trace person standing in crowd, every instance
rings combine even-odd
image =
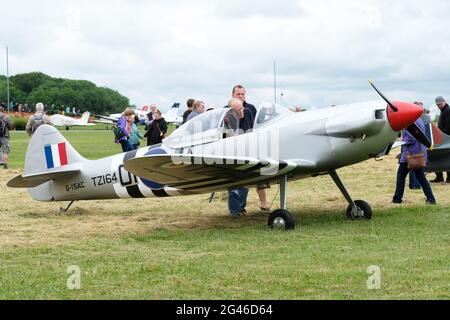
[[[164,139],[167,132],[168,128],[167,124],[160,111],[158,110],[157,110],[154,115],[154,119],[148,129],[145,135],[143,136],[147,138],[147,146],[155,145],[158,144],[162,143],[163,138]]]
[[[235,98],[233,98],[229,101],[228,106],[231,110],[226,116],[224,120],[226,126],[233,130],[235,135],[243,134],[249,131],[253,128],[253,122],[251,121],[253,118],[250,109],[244,109],[242,100]],[[245,214],[246,212],[247,201],[249,189],[242,187],[241,188],[231,189],[228,192],[228,206],[231,217],[239,217]]]
[[[129,139],[131,135],[131,126],[129,120],[129,119],[136,114],[132,108],[127,108],[119,119],[117,125],[118,131],[117,129],[117,134],[115,134],[115,143],[120,143],[123,152],[127,152],[131,150],[131,145],[130,147]]]
[[[26,131],[30,137],[34,134],[38,127],[44,124],[52,125],[52,122],[50,118],[46,115],[44,111],[44,107],[43,103],[37,103],[36,106],[36,112],[34,115],[30,116],[26,125]]]
[[[138,149],[140,144],[139,140],[143,140],[144,138],[140,132],[136,123],[137,116],[134,114],[128,118],[129,124],[131,128],[131,133],[129,141],[130,146],[131,150],[136,150]]]
[[[154,119],[154,115],[156,112],[158,110],[156,105],[154,104],[150,106],[150,111],[147,115],[147,119],[145,121],[145,130],[148,130],[149,127],[152,123]]]
[[[446,135],[450,135],[450,108],[446,101],[443,97],[439,96],[438,96],[435,101],[436,104],[441,111],[441,114],[439,120],[438,126],[441,131]],[[430,182],[435,183],[444,182],[444,176],[443,172],[436,172],[436,177],[435,179],[430,181]],[[450,183],[450,172],[447,172],[446,183]]]
[[[431,119],[429,115],[429,111],[424,109],[424,106],[422,102],[417,101],[413,104],[420,106],[424,111],[421,117],[422,121],[424,122],[425,130],[424,132],[431,141],[429,125],[431,123]],[[412,190],[420,190],[421,188],[420,184],[413,170],[412,172],[412,169],[409,173],[409,189]]]
[[[232,98],[235,98],[240,100],[244,103],[243,104],[244,109],[249,109],[251,112],[253,119],[253,121],[256,117],[257,111],[255,106],[251,104],[247,103],[246,98],[246,89],[241,85],[236,85],[233,89],[232,94]]]
[[[188,122],[196,117],[201,114],[205,112],[205,103],[202,101],[195,101],[192,108],[192,112],[189,115],[186,120],[186,122]]]
[[[395,204],[402,204],[405,186],[405,181],[406,177],[410,171],[408,167],[407,155],[410,155],[423,153],[427,163],[427,148],[423,145],[405,129],[402,133],[405,144],[402,147],[402,151],[399,163],[399,166],[397,174],[396,190],[392,202]],[[426,203],[432,205],[436,204],[436,201],[429,183],[425,176],[425,168],[413,170],[413,171],[426,197]],[[425,131],[425,126],[423,120],[419,118],[416,122],[416,125],[423,131]]]
[[[10,145],[9,143],[10,139],[10,135],[9,131],[13,129],[13,125],[9,117],[4,114],[4,108],[0,106],[0,145],[2,153],[2,163],[5,170],[8,169],[8,161],[10,150]]]
[[[236,85],[233,89],[232,93],[232,97],[241,100],[243,104],[244,109],[249,109],[252,118],[247,120],[253,123],[255,118],[256,118],[257,110],[255,106],[246,102],[246,90],[244,86],[240,85]],[[267,194],[266,189],[270,188],[270,184],[264,183],[257,186],[257,193],[260,200],[260,205],[261,211],[266,213],[271,212],[267,202]],[[253,124],[252,127],[253,129]]]
[[[187,110],[184,112],[183,117],[183,124],[187,122],[187,119],[191,112],[192,112],[195,101],[194,99],[189,99],[187,102]]]

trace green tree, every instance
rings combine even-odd
[[[94,83],[84,80],[74,80],[59,78],[54,78],[39,72],[32,72],[34,73],[20,74],[11,77],[10,84],[11,100],[15,102],[26,103],[33,105],[38,102],[42,102],[49,106],[54,105],[59,109],[62,105],[66,106],[79,108],[83,111],[90,111],[93,113],[102,113],[104,114],[122,112],[129,104],[129,99],[118,92],[109,88],[101,87],[97,87]],[[0,75],[0,101],[6,101],[6,77]]]

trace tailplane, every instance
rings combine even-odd
[[[69,175],[79,174],[82,170],[83,164],[87,160],[80,155],[70,144],[58,130],[51,126],[47,125],[41,125],[36,131],[30,140],[26,154],[24,169],[24,174],[19,176],[8,182],[7,186],[14,188],[34,188],[42,185],[55,179],[65,177]]]

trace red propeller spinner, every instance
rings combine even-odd
[[[391,126],[394,131],[398,132],[406,128],[415,123],[415,121],[423,114],[423,109],[417,105],[407,102],[396,101],[392,101],[392,103],[399,111],[394,111],[388,104],[388,116],[389,122]]]

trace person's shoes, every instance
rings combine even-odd
[[[434,178],[436,179],[430,180],[430,183],[440,183],[444,182],[444,180],[439,178]]]
[[[234,214],[230,214],[231,217],[236,218],[243,216],[248,212],[244,209],[242,209],[242,211],[238,213]]]
[[[429,205],[436,205],[436,201],[430,200],[426,200],[426,204]]]
[[[394,200],[391,202],[394,204],[402,204],[402,201]]]
[[[9,169],[8,168],[8,165],[6,164],[3,165],[5,170]]]
[[[421,190],[421,187],[411,187],[408,189],[413,190]]]

